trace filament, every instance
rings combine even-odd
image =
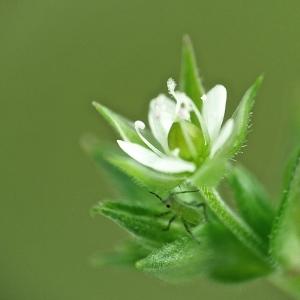
[[[155,153],[159,156],[161,157],[165,155],[164,154],[151,144],[143,135],[141,131],[145,129],[146,127],[145,123],[139,120],[134,123],[135,129],[138,135],[145,144]]]

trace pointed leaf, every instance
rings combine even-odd
[[[237,166],[232,169],[228,178],[229,183],[234,193],[235,199],[239,212],[243,218],[261,237],[265,239],[270,233],[273,220],[274,216],[274,211],[269,198],[266,192],[258,180],[244,168],[241,166]]]
[[[136,265],[137,269],[141,270],[161,279],[171,281],[185,279],[201,274],[205,274],[205,260],[208,259],[207,254],[203,250],[203,245],[189,238],[182,238],[153,251],[149,256],[137,262]]]
[[[184,36],[183,40],[182,59],[181,67],[180,82],[180,87],[181,91],[185,92],[194,102],[200,110],[202,104],[201,97],[204,93],[204,89],[201,82],[198,72],[198,69],[194,52],[191,40],[188,36]]]
[[[258,258],[248,249],[243,245],[220,223],[210,216],[208,223],[199,229],[196,236],[197,241],[190,238],[182,238],[153,251],[149,256],[137,262],[136,267],[161,279],[170,281],[179,280],[201,275],[205,275],[221,281],[236,282],[262,276],[270,272],[270,267],[263,262]]]
[[[96,102],[93,102],[93,104],[96,109],[109,123],[120,135],[124,140],[129,141],[140,144],[143,144],[142,140],[141,140],[136,131],[133,123],[122,116],[114,112],[108,108]]]
[[[285,180],[282,200],[274,222],[271,237],[271,252],[277,259],[281,263],[288,269],[296,270],[300,271],[300,217],[299,219],[300,211],[300,148],[292,158],[288,165]]]
[[[168,222],[168,217],[159,217],[159,214],[164,211],[162,205],[162,211],[157,211],[137,206],[132,206],[118,202],[106,202],[100,204],[93,208],[93,213],[99,213],[109,218],[138,238],[140,238],[152,243],[157,246],[169,242],[173,241],[184,233],[183,229],[175,224],[172,224],[170,230],[166,231],[165,229]]]
[[[239,105],[233,115],[234,123],[234,127],[233,132],[230,138],[224,146],[223,155],[228,155],[232,156],[236,155],[245,142],[247,137],[252,111],[257,93],[263,81],[263,77],[261,74],[256,80],[252,86],[247,90],[242,99]]]
[[[210,277],[221,281],[230,282],[236,282],[243,281],[264,276],[268,274],[273,270],[273,266],[267,261],[262,259],[243,244],[222,224],[218,221],[217,221],[206,229],[208,238],[207,248],[214,250],[209,260],[210,272]]]

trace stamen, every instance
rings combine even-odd
[[[190,119],[190,112],[192,111],[191,106],[190,106],[188,101],[186,101],[186,98],[184,93],[176,93],[175,90],[176,86],[176,82],[171,78],[170,77],[167,81],[167,85],[169,94],[172,95],[176,102],[176,116],[180,117],[179,118],[179,119],[188,120]]]
[[[176,98],[175,95],[176,82],[171,78],[170,77],[167,81],[167,85],[169,94],[171,95],[175,98]]]
[[[207,95],[205,94],[201,96],[201,99],[205,102],[207,99]]]
[[[184,93],[180,92],[175,92],[176,84],[176,82],[171,78],[169,78],[167,82],[167,86],[168,88],[169,94],[173,96],[176,101],[176,115],[180,117],[178,118],[185,119],[189,119],[190,117],[190,112],[194,112],[198,120],[205,135],[205,142],[207,145],[209,137],[206,126],[205,125],[204,121],[200,112],[193,101]],[[204,102],[208,96],[204,95],[201,98]],[[182,104],[187,107],[185,108],[181,108]]]
[[[141,131],[145,129],[146,127],[145,123],[139,120],[134,123],[135,129],[137,133],[143,142],[155,153],[159,156],[161,157],[165,155],[164,154],[156,148],[143,136]]]

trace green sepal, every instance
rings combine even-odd
[[[232,117],[234,121],[234,125],[233,132],[230,138],[220,150],[220,155],[228,156],[232,157],[236,155],[240,150],[246,141],[249,129],[251,118],[252,111],[257,93],[262,84],[263,80],[263,75],[260,75],[248,90],[244,94],[240,103],[237,108]]]
[[[252,86],[246,91],[239,105],[233,115],[234,125],[233,131],[227,142],[216,153],[212,158],[208,158],[190,180],[197,186],[202,185],[212,186],[216,186],[225,175],[229,165],[229,161],[238,153],[245,142],[246,141],[252,110],[257,92],[263,80],[263,76],[259,76]]]
[[[158,172],[144,166],[130,158],[119,155],[113,155],[106,158],[110,163],[117,167],[123,172],[130,176],[136,183],[148,189],[149,191],[161,193],[168,192],[177,186],[185,180],[185,175],[180,175],[170,174]]]
[[[168,143],[170,150],[178,149],[180,157],[185,160],[192,161],[199,165],[203,162],[207,155],[207,148],[203,134],[200,128],[188,121],[181,121],[173,123],[168,135]]]
[[[300,149],[298,149],[289,161],[284,179],[284,184],[282,200],[275,219],[274,222],[271,236],[270,251],[274,258],[287,269],[300,273],[300,217],[299,219],[300,211]]]
[[[205,262],[208,255],[204,252],[203,245],[192,239],[187,237],[185,237],[165,245],[161,248],[156,249],[148,256],[142,259],[135,264],[137,269],[148,273],[160,279],[168,281],[179,281],[188,279],[192,277],[205,274]]]
[[[143,144],[134,127],[134,126],[133,122],[132,122],[120,115],[114,112],[108,108],[103,105],[93,101],[93,105],[96,109],[104,118],[117,132],[121,137],[124,140],[129,141],[134,143]]]
[[[202,104],[201,97],[205,92],[201,80],[199,76],[197,64],[192,43],[189,36],[185,35],[183,39],[182,56],[181,66],[180,79],[179,86],[181,91],[186,93],[193,101],[200,111]]]
[[[231,188],[234,194],[235,201],[238,211],[243,218],[261,238],[266,240],[270,233],[271,232],[272,224],[274,217],[274,210],[271,204],[271,201],[265,190],[258,180],[248,171],[242,166],[238,165],[232,169],[228,177],[228,181]]]
[[[207,186],[212,187],[217,186],[217,185],[222,178],[226,176],[229,165],[228,159],[224,157],[220,156],[217,156],[212,159],[208,158],[207,158],[197,171],[189,180],[193,185],[198,186]]]
[[[106,201],[99,204],[92,209],[92,214],[95,214],[99,213],[107,217],[136,237],[151,243],[155,246],[159,246],[165,243],[171,242],[180,237],[184,233],[183,229],[175,224],[167,231],[165,230],[169,218],[165,217],[165,218],[159,216],[159,214],[165,211],[163,204],[162,206],[162,210],[156,210],[143,207],[130,205],[119,202]]]

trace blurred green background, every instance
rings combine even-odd
[[[94,219],[89,218],[89,208],[102,198],[110,195],[113,189],[79,147],[79,137],[86,132],[94,132],[107,141],[116,138],[90,105],[92,100],[98,100],[133,119],[145,117],[149,99],[166,90],[166,79],[170,76],[176,77],[179,70],[181,40],[183,33],[189,33],[193,40],[205,85],[209,88],[218,83],[226,84],[229,92],[229,107],[227,112],[231,113],[245,90],[261,72],[265,72],[266,79],[255,106],[254,125],[242,160],[266,185],[275,199],[280,191],[281,174],[288,151],[296,140],[299,130],[300,66],[300,4],[298,0],[232,1],[196,0],[192,1],[92,0],[79,1],[69,0],[0,0],[0,126],[1,130],[0,285],[0,300],[71,300],[166,299],[289,299],[285,295],[264,282],[253,282],[233,287],[199,280],[175,287],[132,271],[108,268],[97,270],[89,266],[88,257],[97,251],[108,250],[125,235],[118,227],[101,217]]]

